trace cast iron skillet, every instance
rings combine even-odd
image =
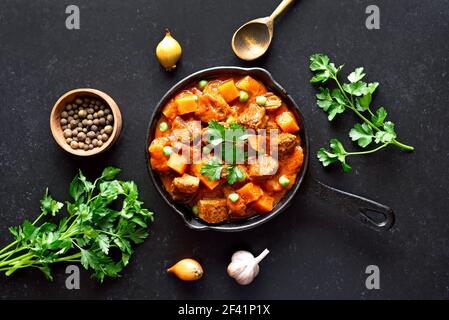
[[[146,162],[151,179],[160,195],[175,212],[179,214],[189,228],[197,230],[213,230],[227,232],[243,231],[260,225],[276,216],[288,207],[304,180],[309,161],[309,142],[307,132],[307,126],[298,106],[285,89],[274,80],[269,72],[261,68],[251,68],[229,67],[225,66],[206,69],[194,73],[180,81],[169,90],[158,103],[152,115],[148,129],[145,148]],[[157,172],[154,172],[149,163],[148,146],[154,138],[155,126],[162,113],[163,106],[179,91],[202,79],[210,79],[224,74],[241,76],[248,75],[260,80],[275,94],[282,98],[294,113],[301,128],[300,133],[304,155],[304,162],[297,177],[296,183],[275,207],[271,213],[257,216],[234,222],[228,222],[214,225],[204,222],[193,216],[190,208],[184,204],[174,202],[164,189]],[[332,188],[314,179],[309,179],[312,186],[311,191],[320,196],[323,200],[332,202],[351,217],[368,227],[377,231],[386,231],[394,225],[394,212],[388,207],[368,199]],[[303,188],[302,192],[307,192]]]

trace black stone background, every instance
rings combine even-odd
[[[82,271],[81,289],[69,291],[65,287],[64,266],[54,267],[55,281],[49,282],[36,270],[18,272],[11,277],[0,276],[0,298],[127,299],[278,299],[353,298],[357,299],[402,298],[448,298],[449,273],[448,156],[448,39],[449,2],[442,0],[351,1],[301,0],[275,24],[275,38],[267,55],[252,64],[239,61],[232,52],[230,42],[233,31],[246,20],[267,15],[278,1],[260,0],[230,1],[99,1],[42,1],[5,0],[0,3],[0,176],[0,244],[7,244],[11,239],[7,228],[37,216],[40,199],[47,185],[57,199],[67,199],[68,185],[79,167],[93,178],[107,165],[120,166],[124,171],[122,177],[135,180],[148,207],[156,212],[156,220],[151,226],[151,236],[139,247],[120,279],[106,281],[101,285],[90,279],[88,272]],[[232,234],[190,231],[157,194],[147,174],[143,152],[147,125],[155,104],[174,83],[198,69],[220,65],[255,66],[266,68],[292,95],[301,107],[308,124],[312,154],[308,180],[315,178],[341,189],[369,197],[394,208],[398,222],[392,232],[379,234],[358,225],[336,206],[322,201],[304,187],[295,198],[292,207],[270,222],[253,230]],[[375,106],[385,106],[392,121],[396,122],[399,139],[414,145],[417,150],[411,154],[392,148],[368,157],[350,158],[353,173],[344,174],[337,166],[325,171],[313,155],[333,137],[340,137],[349,149],[357,149],[346,137],[356,118],[348,114],[330,124],[314,102],[314,90],[309,82],[308,56],[316,52],[327,52],[335,62],[347,64],[345,70],[365,65],[369,80],[382,83],[374,99]],[[87,86],[108,92],[121,107],[124,123],[121,138],[112,149],[103,155],[85,159],[74,157],[61,150],[52,138],[49,127],[49,115],[54,102],[67,90]],[[261,274],[249,287],[240,287],[225,274],[232,252],[240,248],[260,253],[266,247],[272,251],[261,265]],[[177,70],[170,74],[162,70],[154,56],[154,48],[161,38],[165,27],[169,27],[182,45],[184,54]],[[204,278],[197,283],[183,283],[165,273],[165,267],[183,257],[194,257],[201,261],[206,271]],[[69,31],[65,28],[65,7],[73,2],[81,9],[81,30]],[[381,273],[381,289],[370,291],[365,288],[365,267],[371,264],[379,265]],[[367,30],[365,9],[371,3],[381,8],[381,30]]]

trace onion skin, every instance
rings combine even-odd
[[[170,71],[176,68],[176,64],[181,57],[182,53],[182,49],[178,41],[172,37],[170,31],[166,28],[166,34],[162,41],[157,45],[156,50],[156,56],[161,65],[166,69],[164,70]]]
[[[171,267],[167,269],[167,272],[175,274],[178,278],[184,281],[194,281],[198,280],[203,276],[204,272],[202,267],[196,260],[192,259],[185,259],[181,260]]]

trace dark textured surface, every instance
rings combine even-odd
[[[103,299],[132,298],[154,299],[203,298],[241,299],[246,298],[353,298],[360,299],[397,298],[448,298],[449,275],[448,158],[446,127],[449,121],[448,99],[449,4],[444,0],[350,1],[300,1],[275,25],[275,38],[268,54],[257,62],[245,63],[238,60],[229,48],[232,31],[246,20],[265,15],[275,7],[274,0],[225,1],[76,1],[81,10],[81,31],[65,30],[65,1],[8,1],[0,4],[0,151],[0,199],[1,207],[0,244],[5,244],[11,240],[7,228],[37,214],[39,200],[47,185],[56,198],[63,199],[68,196],[67,185],[79,167],[93,177],[106,165],[115,165],[124,169],[124,177],[136,180],[148,206],[156,212],[156,220],[151,227],[151,237],[139,247],[121,279],[108,281],[101,285],[89,279],[88,272],[82,272],[81,291],[65,290],[64,266],[54,268],[55,280],[48,283],[38,271],[17,272],[11,279],[0,275],[0,298],[99,298]],[[346,63],[347,69],[362,65],[366,67],[368,80],[381,82],[374,104],[387,107],[390,119],[396,122],[399,138],[416,146],[416,152],[408,154],[393,148],[372,156],[350,159],[354,172],[344,175],[338,168],[323,170],[313,156],[308,179],[316,178],[338,188],[367,196],[394,208],[398,219],[395,230],[386,234],[378,234],[359,225],[346,217],[339,207],[314,197],[307,186],[297,195],[291,208],[272,221],[254,230],[236,234],[190,231],[157,195],[147,175],[143,152],[147,122],[158,99],[179,79],[202,68],[220,65],[259,66],[268,69],[299,103],[308,122],[312,155],[333,136],[341,137],[351,147],[346,135],[354,120],[349,114],[330,124],[314,102],[314,89],[309,85],[308,56],[317,51],[327,52],[337,63]],[[113,149],[102,155],[87,159],[76,158],[62,151],[52,139],[49,127],[49,114],[54,101],[67,90],[83,86],[90,86],[108,92],[120,105],[124,121],[122,136]],[[227,277],[225,270],[233,250],[245,248],[258,253],[266,247],[273,251],[262,264],[260,277],[249,287],[240,287]],[[164,73],[152,53],[166,26],[171,28],[185,50],[182,62],[174,73]],[[182,283],[163,272],[172,261],[191,256],[198,258],[207,270],[204,279],[196,283]],[[379,265],[381,272],[381,290],[366,291],[364,270],[369,263]],[[365,27],[365,9],[368,4],[377,4],[381,10],[381,29],[369,31]]]

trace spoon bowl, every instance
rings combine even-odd
[[[240,59],[248,61],[254,60],[262,56],[268,49],[271,43],[273,35],[273,27],[275,18],[281,14],[287,7],[296,0],[283,0],[271,15],[267,17],[252,20],[246,23],[236,30],[232,38],[232,48],[234,52]]]
[[[263,55],[267,50],[271,43],[273,32],[273,24],[268,17],[253,20],[248,22],[239,28],[234,34],[232,40],[232,48],[236,55],[241,59],[249,61],[256,59]]]

